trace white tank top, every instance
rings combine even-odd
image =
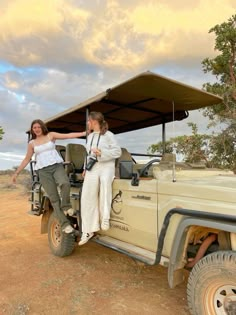
[[[50,140],[49,142],[39,145],[34,145],[34,142],[33,144],[35,156],[36,161],[35,170],[38,170],[48,166],[51,165],[58,163],[63,163],[63,159],[60,156],[55,148],[55,144],[54,142]]]

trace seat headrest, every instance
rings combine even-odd
[[[66,147],[66,162],[72,162],[75,168],[77,169],[81,169],[83,166],[86,156],[86,149],[84,145],[80,144],[67,144]]]

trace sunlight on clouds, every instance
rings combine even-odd
[[[11,80],[9,77],[6,77],[5,84],[6,87],[10,89],[18,89],[19,87],[19,82]]]
[[[12,63],[22,66],[44,63],[47,61],[48,55],[53,59],[65,60],[62,54],[63,49],[69,51],[72,46],[71,53],[73,55],[74,48],[80,43],[76,42],[86,28],[87,24],[87,20],[90,15],[90,13],[75,6],[70,5],[67,1],[59,0],[31,0],[14,0],[1,7],[0,32],[0,43],[1,45],[0,58],[5,59]]]
[[[159,1],[157,2],[151,1],[150,5],[147,1],[143,4],[136,7],[130,14],[130,19],[136,30],[141,33],[156,34],[160,35],[165,34],[170,35],[174,32],[184,31],[185,32],[204,32],[209,29],[214,25],[228,19],[233,13],[233,8],[227,0],[223,2],[220,0],[204,0],[196,1],[189,7],[189,0],[181,1],[182,3],[181,10],[177,10],[176,5],[173,9],[172,4],[174,2],[170,1]],[[179,2],[175,2],[179,5]],[[186,5],[183,5],[185,1]],[[214,5],[214,11],[212,8]]]
[[[209,29],[216,24],[228,19],[234,11],[231,1],[210,0],[190,1],[182,0],[175,3],[172,1],[153,1],[151,0],[144,3],[137,1],[137,5],[130,10],[127,6],[125,8],[120,5],[120,1],[112,1],[108,4],[103,17],[97,15],[97,21],[94,21],[94,27],[89,40],[85,41],[85,47],[90,61],[103,66],[109,67],[114,69],[119,67],[139,70],[145,66],[145,69],[161,64],[170,60],[177,60],[189,62],[189,58],[201,61],[205,56],[213,54],[214,42],[215,38],[213,34],[208,34]],[[99,24],[99,29],[95,26]]]
[[[128,5],[122,6],[122,1],[117,1],[113,0],[108,2],[104,12],[98,11],[96,18],[90,24],[90,28],[87,29],[89,36],[83,40],[84,57],[90,62],[105,67],[113,69],[121,68],[126,69],[136,69],[137,72],[144,67],[147,69],[160,64],[169,60],[186,60],[188,64],[188,59],[193,58],[200,60],[206,56],[213,54],[214,40],[213,34],[208,34],[209,29],[216,24],[230,17],[233,11],[232,5],[230,1],[208,0],[190,1],[182,0],[175,3],[169,0],[155,1],[151,0],[144,3],[136,0],[136,7],[133,1],[130,7]]]
[[[7,89],[11,89],[15,90],[19,88],[21,84],[22,79],[20,73],[19,73],[15,71],[11,70],[12,71],[7,71],[7,72],[1,75],[2,85],[4,85]]]
[[[236,5],[235,0],[144,0],[46,0],[0,0],[1,17],[0,22],[0,59],[3,63],[0,67],[0,119],[5,133],[1,143],[1,151],[6,153],[5,157],[0,155],[0,159],[15,159],[9,151],[25,151],[27,143],[27,136],[25,132],[29,129],[32,120],[36,118],[45,119],[109,88],[145,70],[150,70],[183,82],[200,87],[208,79],[201,71],[201,60],[213,54],[215,35],[208,33],[209,29],[227,20],[235,13]],[[144,151],[147,146],[146,138],[153,144],[160,134],[159,130],[143,134],[138,144],[132,141],[133,149],[140,145]],[[202,131],[204,126],[202,117],[198,120]],[[188,128],[179,127],[178,131],[189,132]]]
[[[55,7],[57,1],[49,1],[39,0],[35,1],[21,0],[17,0],[8,2],[5,9],[3,9],[0,23],[0,27],[6,38],[10,35],[14,36],[21,37],[27,36],[37,32],[46,31],[58,30],[61,22],[63,18]]]
[[[109,67],[126,67],[130,68],[140,65],[143,56],[138,53],[143,50],[143,43],[140,45],[141,35],[137,37],[133,29],[133,27],[129,19],[129,10],[120,7],[117,1],[111,1],[107,3],[107,8],[96,18],[98,19],[92,21],[93,27],[89,31],[89,36],[83,41],[85,53],[90,62],[92,62],[98,65]]]
[[[0,24],[0,28],[5,38],[10,35],[18,37],[22,37],[32,35],[43,32],[64,31],[63,25],[67,27],[66,18],[69,18],[71,23],[67,23],[70,27],[75,21],[79,23],[80,27],[87,20],[89,13],[77,7],[68,5],[67,1],[59,0],[31,0],[33,1],[25,0],[13,0],[15,1],[8,2],[5,8],[2,8]],[[45,37],[45,42],[48,42]]]
[[[209,29],[215,25],[228,19],[233,14],[233,8],[229,1],[223,1],[217,0],[213,2],[212,0],[203,0],[192,2],[186,1],[176,2],[181,10],[177,10],[177,5],[173,6],[173,1],[160,1],[156,2],[152,1],[138,6],[130,13],[130,18],[135,30],[139,33],[156,36],[152,39],[148,38],[146,45],[147,51],[152,51],[151,55],[155,55],[164,58],[172,58],[185,57],[191,51],[192,56],[204,56],[213,52],[214,41],[214,37],[208,34]],[[214,11],[212,8],[214,5]]]
[[[20,66],[38,65],[43,67],[47,66],[60,68],[82,63],[109,69],[124,69],[140,71],[144,66],[146,70],[169,60],[184,60],[192,57],[198,60],[213,53],[214,39],[208,32],[211,27],[228,19],[235,12],[235,3],[231,0],[200,0],[196,1],[190,0],[175,1],[171,0],[162,0],[158,1],[148,0],[144,2],[139,0],[129,2],[122,0],[97,1],[92,5],[84,1],[62,0],[14,0],[9,2],[1,9],[0,32],[0,58]]]

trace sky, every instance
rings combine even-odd
[[[5,133],[0,143],[0,170],[9,169],[19,165],[25,155],[27,147],[27,139],[26,132],[35,118],[46,119],[110,88],[144,71],[150,71],[201,89],[204,82],[215,80],[212,76],[203,73],[201,62],[206,57],[214,57],[217,53],[214,49],[215,38],[213,33],[209,34],[210,28],[227,20],[236,12],[236,4],[234,0],[123,0],[0,0],[1,17],[0,22],[0,125]],[[136,134],[116,135],[120,145],[133,152],[146,152],[148,146],[161,140],[161,127],[151,127]],[[167,137],[192,133],[186,122],[192,121],[197,122],[200,131],[205,132],[207,123],[201,113],[194,111],[185,122],[177,123],[168,129]]]

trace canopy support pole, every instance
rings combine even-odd
[[[162,125],[162,153],[164,156],[166,149],[166,129],[165,122],[163,122]]]
[[[173,156],[173,160],[172,177],[172,181],[175,182],[176,182],[176,170],[175,166],[176,160],[176,145],[173,141],[172,152]],[[175,103],[173,99],[172,103],[173,109],[172,108],[173,114],[173,123],[172,121],[173,127],[173,138],[175,138]]]

